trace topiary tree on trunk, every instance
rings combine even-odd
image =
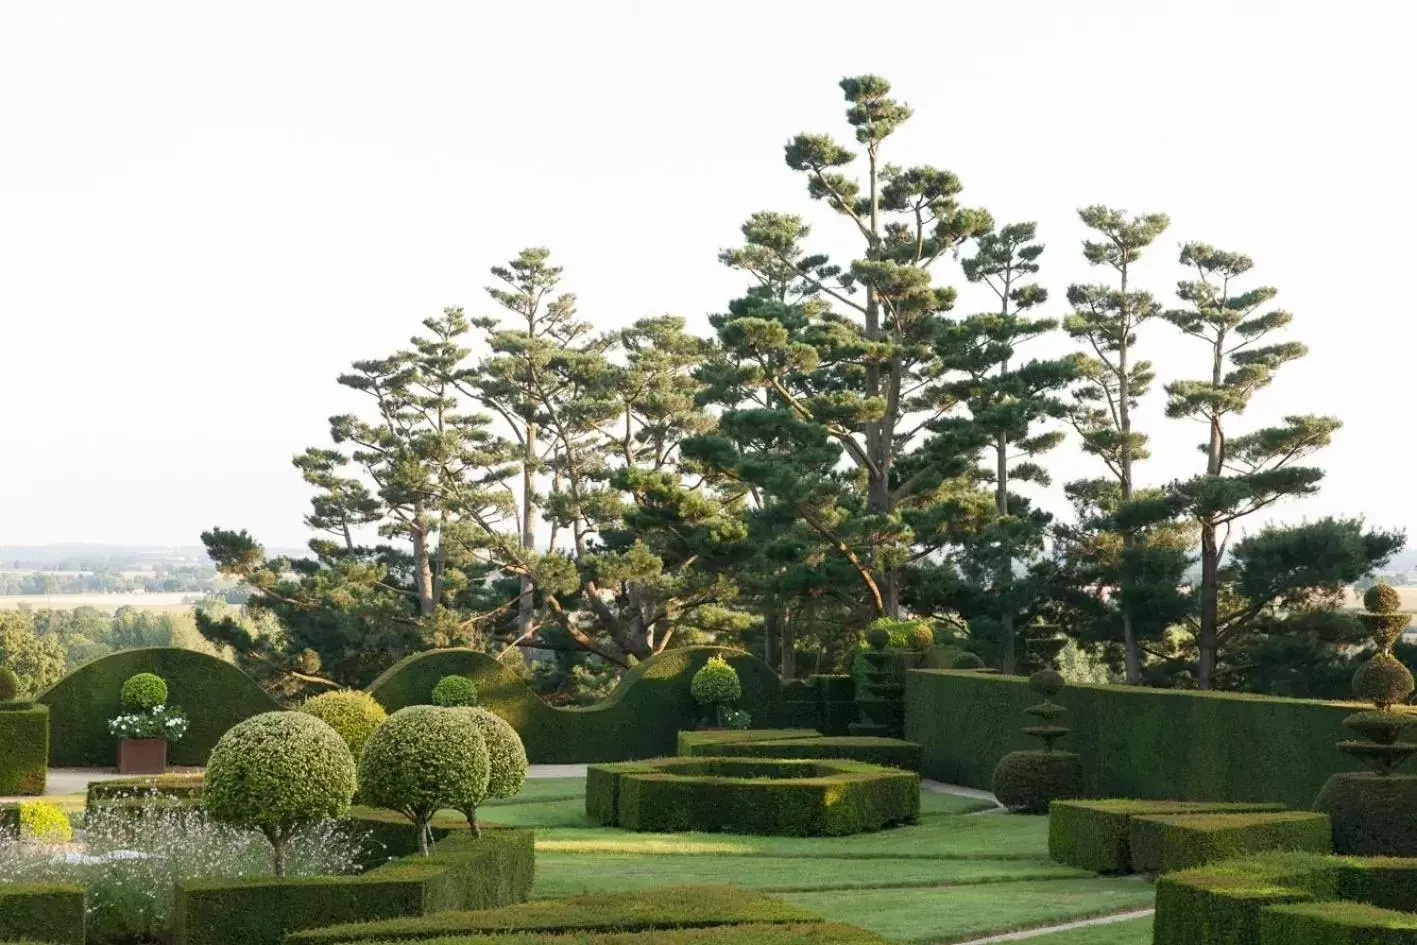
[[[1069,729],[1058,724],[1067,709],[1052,702],[1052,698],[1062,691],[1067,683],[1056,669],[1044,668],[1029,678],[1029,688],[1042,697],[1043,701],[1024,710],[1028,714],[1040,719],[1040,724],[1024,727],[1023,732],[1042,741],[1043,749],[1012,752],[1001,759],[993,775],[992,789],[1000,804],[1011,811],[1022,813],[1047,813],[1052,800],[1078,797],[1082,794],[1083,772],[1078,754],[1054,749],[1054,743],[1069,733]]]

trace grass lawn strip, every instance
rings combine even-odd
[[[992,934],[987,937],[969,940],[961,945],[986,945],[1016,941],[1026,941],[1032,945],[1152,945],[1153,935],[1153,922],[1151,914],[1141,917],[1119,919],[1079,920],[1084,923],[1078,927],[1061,931],[1048,931],[1044,929],[1035,929],[1012,933]]]
[[[421,940],[420,945],[723,945],[726,941],[738,945],[882,945],[882,940],[871,933],[854,927],[829,924],[806,925],[760,925],[623,933],[522,934],[458,935]],[[392,945],[388,942],[370,942],[363,945]]]

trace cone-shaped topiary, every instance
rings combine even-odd
[[[344,815],[355,790],[355,764],[347,744],[333,728],[311,715],[300,712],[268,712],[248,718],[229,729],[216,744],[207,762],[202,799],[207,812],[215,821],[261,830],[273,846],[275,875],[284,876],[286,844],[301,826]]]
[[[8,702],[16,699],[19,691],[19,680],[16,674],[8,667],[0,667],[0,702]]]
[[[357,763],[361,756],[364,744],[372,733],[387,716],[386,709],[367,693],[355,690],[327,692],[311,697],[301,705],[300,710],[325,722],[333,728],[344,739]]]
[[[471,801],[467,806],[458,808],[465,816],[474,835],[481,835],[476,806],[484,799],[508,798],[519,794],[524,786],[528,765],[528,761],[523,743],[514,728],[502,718],[485,708],[473,706],[458,708],[459,712],[465,713],[479,728],[486,747],[489,764],[489,775],[484,794],[479,798],[464,798]]]
[[[431,695],[433,704],[442,707],[459,707],[476,706],[478,698],[478,692],[475,684],[469,677],[458,675],[450,675],[442,678],[434,687]]]
[[[121,700],[124,707],[131,710],[146,711],[160,705],[165,705],[168,697],[168,689],[164,679],[152,673],[139,673],[125,680],[121,689]]]
[[[1064,678],[1054,669],[1043,669],[1030,676],[1029,687],[1043,698],[1043,702],[1025,709],[1026,713],[1042,720],[1042,724],[1025,727],[1023,732],[1044,742],[1041,750],[1012,752],[1001,759],[994,773],[992,788],[1000,804],[1012,811],[1024,813],[1046,813],[1052,800],[1080,797],[1083,785],[1083,774],[1079,756],[1074,753],[1054,750],[1054,743],[1070,731],[1057,723],[1067,710],[1051,701],[1065,686]]]
[[[1413,691],[1413,675],[1390,651],[1411,617],[1399,612],[1401,596],[1390,586],[1378,584],[1363,595],[1368,612],[1359,616],[1369,627],[1378,652],[1354,673],[1353,688],[1358,697],[1373,703],[1377,711],[1364,711],[1348,716],[1343,723],[1364,738],[1339,742],[1337,748],[1361,761],[1370,771],[1358,773],[1339,773],[1329,778],[1313,807],[1331,816],[1336,853],[1367,855],[1417,856],[1417,776],[1398,774],[1397,769],[1417,751],[1417,745],[1401,739],[1405,731],[1417,725],[1417,714],[1399,706]]]
[[[697,702],[711,709],[714,713],[717,724],[724,725],[727,712],[742,697],[742,686],[736,671],[723,657],[716,655],[710,657],[691,679],[691,693]]]

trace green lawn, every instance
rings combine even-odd
[[[531,780],[520,796],[483,806],[483,821],[537,828],[536,898],[555,898],[614,890],[648,890],[660,886],[725,883],[771,892],[830,921],[859,926],[896,942],[942,943],[1151,907],[1155,893],[1149,884],[1132,878],[1103,878],[1052,863],[1047,857],[1047,818],[979,813],[987,804],[950,795],[922,793],[922,816],[918,825],[841,838],[792,838],[692,833],[676,834],[638,833],[594,826],[586,820],[581,779]],[[1150,945],[1150,918],[1037,937],[1041,945]]]

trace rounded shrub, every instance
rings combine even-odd
[[[868,630],[865,638],[867,643],[872,649],[879,650],[884,650],[890,643],[890,634],[888,630],[882,627],[878,627]]]
[[[387,716],[386,710],[370,694],[355,690],[325,692],[309,698],[301,705],[300,710],[325,722],[343,738],[356,762],[361,756],[364,744],[375,729]]]
[[[482,800],[514,797],[521,792],[525,783],[528,761],[522,740],[512,726],[499,716],[484,707],[460,707],[457,711],[467,715],[479,729],[487,752],[489,773],[485,789],[481,796],[473,798],[470,805],[460,809],[475,835],[481,834],[476,807]]]
[[[432,701],[435,706],[444,707],[463,707],[476,706],[478,699],[478,692],[475,684],[470,678],[460,675],[448,675],[439,680],[432,690]]]
[[[1046,699],[1050,699],[1061,692],[1065,688],[1066,682],[1063,676],[1056,670],[1050,668],[1038,671],[1030,677],[1029,684],[1031,689]]]
[[[908,648],[917,652],[922,652],[929,649],[934,645],[935,639],[933,630],[929,625],[923,622],[916,622],[906,633]]]
[[[19,680],[16,674],[8,667],[0,667],[0,702],[8,702],[16,699],[19,691]]]
[[[955,658],[952,664],[952,668],[956,670],[975,670],[985,668],[985,664],[982,658],[978,654],[970,652],[964,652]]]
[[[1373,613],[1394,613],[1400,610],[1402,602],[1400,593],[1393,586],[1383,583],[1378,583],[1369,588],[1363,595],[1363,602],[1365,609]]]
[[[1079,756],[1069,752],[1037,750],[1013,752],[1002,758],[993,775],[992,790],[1001,806],[1015,812],[1037,814],[1047,813],[1052,800],[1078,798],[1082,794],[1083,772]]]
[[[1402,703],[1414,690],[1414,678],[1409,669],[1390,652],[1381,652],[1359,667],[1353,678],[1353,690],[1360,698],[1372,702],[1380,709]]]
[[[696,701],[704,705],[723,706],[735,703],[742,695],[741,684],[736,671],[723,657],[715,655],[709,658],[693,676],[691,682],[691,692]]]
[[[465,709],[431,706],[409,706],[390,715],[367,740],[359,766],[360,802],[403,813],[415,826],[421,851],[428,854],[428,825],[434,813],[443,808],[463,810],[480,802],[487,792],[490,774],[490,758],[481,730]]]
[[[48,845],[66,844],[73,840],[73,829],[69,818],[62,808],[52,802],[40,801],[22,802],[19,806],[19,835],[22,840]]]
[[[166,683],[161,677],[151,673],[138,673],[128,678],[123,684],[121,690],[121,701],[124,707],[131,710],[145,711],[166,703],[168,698],[168,688]]]
[[[355,763],[346,742],[333,728],[313,715],[294,711],[262,713],[237,724],[221,737],[209,758],[204,780],[204,804],[209,815],[217,821],[262,831],[273,846],[276,876],[284,876],[286,844],[298,829],[311,823],[345,814],[355,790]]]

